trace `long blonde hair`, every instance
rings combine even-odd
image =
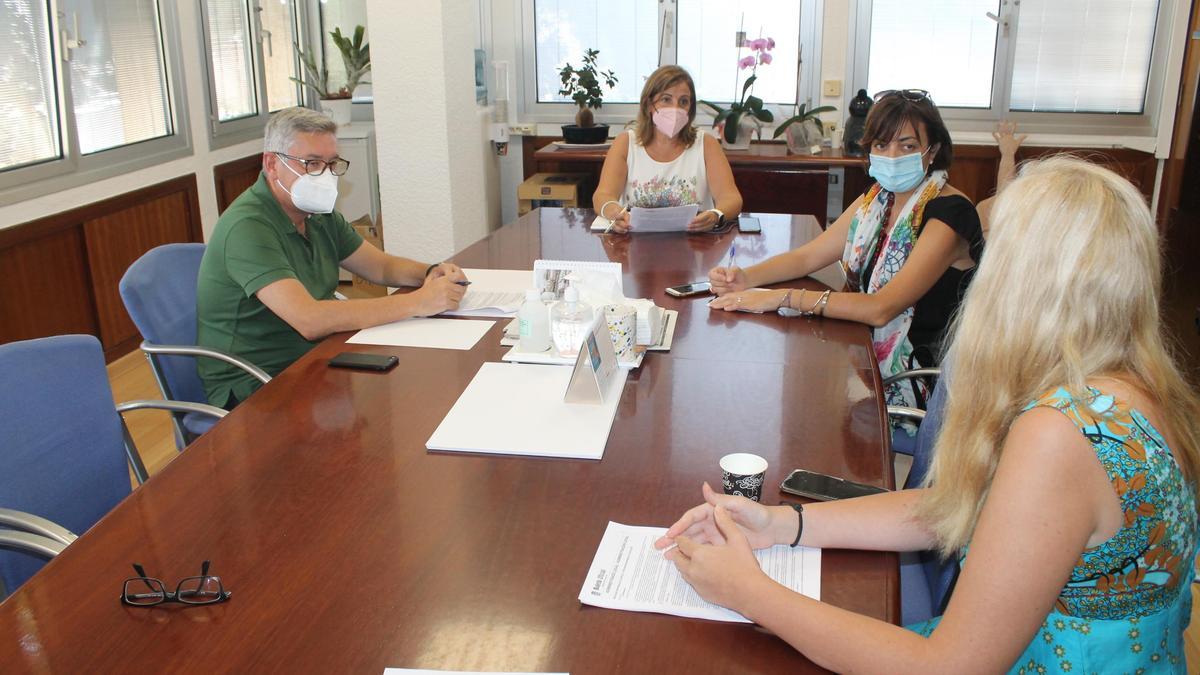
[[[936,442],[933,465],[925,483],[930,488],[917,513],[936,536],[943,555],[951,556],[969,542],[1010,428],[1026,404],[1054,388],[1064,386],[1074,397],[1084,395],[1088,378],[1105,375],[1127,378],[1155,402],[1185,474],[1195,483],[1200,464],[1200,401],[1174,363],[1160,323],[1159,302],[1162,278],[1158,230],[1143,197],[1131,184],[1109,170],[1079,159],[1061,156],[1025,164],[1019,177],[1001,192],[992,211],[992,228],[983,258],[953,326],[951,347],[945,360],[951,372],[944,423]]]

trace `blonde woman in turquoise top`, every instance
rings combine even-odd
[[[840,672],[1057,672],[1187,672],[1182,635],[1190,617],[1190,590],[1198,538],[1196,490],[1200,459],[1200,402],[1171,359],[1159,322],[1160,256],[1157,228],[1141,193],[1115,173],[1077,159],[1056,158],[1032,163],[996,199],[990,243],[953,328],[947,405],[931,471],[923,488],[794,508],[767,506],[703,489],[705,502],[684,514],[658,543],[684,575],[704,598],[735,610],[774,632],[821,666]],[[794,542],[814,547],[904,551],[935,549],[961,562],[961,573],[943,617],[907,630],[795,594],[762,574],[751,549]]]

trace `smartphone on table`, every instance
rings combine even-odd
[[[761,225],[759,220],[756,216],[740,215],[738,217],[738,228],[741,233],[761,233]]]
[[[398,357],[394,355],[384,355],[356,352],[342,352],[329,360],[329,366],[334,367],[367,370],[380,372],[389,370],[398,364]]]
[[[800,469],[796,469],[783,482],[780,487],[781,491],[797,495],[824,501],[857,497],[881,493],[889,491],[884,488],[849,481],[836,477]]]
[[[666,288],[666,293],[674,297],[685,297],[709,293],[711,289],[711,284],[707,281],[702,281],[671,287]]]

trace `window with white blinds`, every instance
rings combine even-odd
[[[799,38],[801,4],[795,0],[678,0],[678,64],[688,70],[695,81],[698,99],[722,102],[732,101],[741,94],[741,87],[751,72],[751,68],[739,69],[739,60],[759,53],[737,45],[736,34],[743,31],[747,40],[771,38],[776,44],[770,51],[770,63],[760,63],[752,93],[767,103],[794,104],[797,100]]]
[[[298,64],[294,44],[298,42],[295,9],[291,2],[276,2],[264,1],[261,14],[263,41],[262,47],[268,107],[271,112],[301,104],[298,84],[289,78],[298,77]]]
[[[82,44],[71,49],[68,65],[73,109],[80,152],[85,155],[172,134],[172,125],[159,15],[156,0],[64,0],[59,6],[71,20],[71,31],[77,24]]]
[[[972,108],[989,110],[996,119],[1011,113],[1146,113],[1160,8],[1160,0],[923,0],[871,0],[866,9],[868,32],[860,28],[858,37],[867,47],[865,86],[872,93],[887,89],[926,88],[941,108]]]
[[[987,108],[991,107],[998,24],[987,17],[987,12],[996,13],[999,8],[999,0],[934,0],[918,3],[907,0],[874,0],[871,10],[869,63],[867,88],[870,93],[892,89],[922,89],[929,91],[934,101],[941,107]]]
[[[257,115],[259,111],[257,100],[253,42],[250,21],[250,9],[246,0],[207,0],[208,48],[213,79],[212,86],[218,120],[222,122]]]
[[[558,94],[561,85],[560,70],[567,62],[576,68],[581,67],[585,49],[599,50],[597,67],[599,71],[613,71],[619,82],[611,91],[602,85],[604,103],[637,103],[645,80],[659,65],[658,18],[658,3],[644,0],[534,0],[537,101],[545,103],[571,102],[571,98]]]
[[[38,0],[0,0],[3,16],[0,22],[0,99],[5,103],[0,108],[0,171],[61,157],[61,145],[58,122],[58,103],[53,69],[54,57],[50,42],[50,29],[45,2]]]
[[[1144,108],[1158,9],[1158,0],[1022,0],[1015,48],[1010,109],[1020,111],[1142,113]]]

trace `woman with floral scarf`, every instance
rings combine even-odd
[[[750,267],[716,267],[709,273],[713,292],[719,296],[709,306],[715,310],[761,312],[778,311],[786,316],[821,316],[863,322],[873,327],[873,347],[884,378],[910,368],[938,365],[944,333],[966,290],[983,249],[980,221],[972,202],[946,181],[953,149],[949,133],[927,91],[905,90],[880,92],[866,120],[863,145],[870,149],[870,175],[877,181],[823,233],[805,245]],[[765,290],[756,287],[801,277],[841,260],[851,292],[826,293],[788,288]],[[923,402],[923,395],[911,382],[892,385],[886,392],[887,404],[913,406]]]

